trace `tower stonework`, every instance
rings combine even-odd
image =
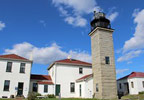
[[[110,22],[107,18],[106,20],[104,13],[95,13],[93,21],[91,23],[92,30],[89,35],[91,38],[92,57],[92,61],[93,79],[93,87],[94,95],[93,93],[94,98],[103,99],[113,99],[117,98],[117,94],[116,77],[115,63],[114,56],[113,39],[112,35],[114,30],[110,28]]]

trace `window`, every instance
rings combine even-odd
[[[105,57],[105,64],[110,64],[110,58],[109,57]]]
[[[10,81],[9,80],[5,80],[4,85],[4,89],[2,90],[6,91],[10,91],[9,90]]]
[[[12,62],[7,62],[7,65],[6,72],[11,72],[12,68]]]
[[[144,81],[142,83],[143,85],[143,89],[144,87]]]
[[[83,68],[79,68],[79,74],[83,74]]]
[[[98,82],[96,85],[96,92],[98,92],[99,91],[98,86]]]
[[[131,82],[131,87],[134,88],[134,84],[135,83]]]
[[[44,92],[47,93],[48,91],[48,85],[44,85]]]
[[[120,82],[119,85],[119,89],[122,89],[122,86]]]
[[[20,66],[20,73],[25,73],[25,63],[21,63]]]
[[[37,92],[38,86],[38,84],[37,83],[33,83],[33,92]]]
[[[70,92],[75,92],[75,83],[70,83]]]

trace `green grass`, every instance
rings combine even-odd
[[[123,100],[127,99],[134,100],[144,100],[144,94],[140,94],[138,95],[131,95],[123,96],[122,98]]]
[[[61,100],[100,100],[98,99],[91,99],[79,98],[61,98]],[[59,100],[59,98],[46,98],[44,99],[36,99],[39,100]],[[113,99],[116,100],[118,99]]]
[[[98,99],[90,99],[78,98],[61,98],[61,100],[100,100]],[[38,100],[59,100],[59,98],[45,98],[43,99],[35,99]],[[4,99],[0,98],[0,100],[17,100],[15,99]],[[22,100],[26,100],[28,99],[24,99]],[[115,98],[115,100],[116,100],[116,99]]]
[[[61,100],[99,100],[97,99],[87,99],[75,98],[61,98]],[[43,100],[59,100],[59,98],[46,98],[44,99],[40,99]],[[37,100],[39,100],[38,98]]]

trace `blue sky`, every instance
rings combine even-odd
[[[91,48],[90,37],[87,35],[90,31],[90,20],[92,19],[94,10],[98,11],[102,11],[106,13],[111,22],[112,28],[115,29],[113,36],[114,40],[115,60],[117,72],[117,78],[121,77],[128,74],[133,71],[143,72],[144,70],[144,24],[144,0],[83,0],[0,0],[0,37],[1,35],[0,44],[0,54],[16,53],[17,54],[28,58],[32,53],[34,62],[32,70],[32,73],[39,74],[47,74],[46,70],[49,64],[54,61],[60,59],[66,59],[69,54],[72,58],[79,59],[85,61],[91,62]]]

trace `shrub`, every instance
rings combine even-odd
[[[41,96],[41,94],[39,93],[35,93],[36,98],[37,96]]]
[[[140,94],[144,94],[144,91],[140,92],[138,93]]]
[[[38,97],[36,96],[41,96],[41,94],[40,93],[33,92],[29,93],[29,94],[27,99],[30,100],[34,100]]]
[[[10,98],[14,98],[14,95],[10,95]]]
[[[56,98],[54,94],[48,94],[48,96],[47,94],[48,98]]]

